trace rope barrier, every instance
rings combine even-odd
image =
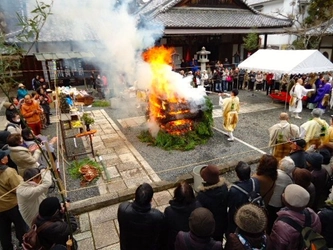
[[[204,161],[198,162],[191,164],[184,165],[166,169],[164,170],[154,172],[154,174],[158,174],[176,170],[185,169],[189,167],[195,166],[198,165],[202,165],[215,161],[233,157],[239,155],[243,155],[254,152],[259,153],[255,150],[249,150],[244,152],[236,154],[232,154],[217,158],[211,159]],[[94,185],[90,185],[86,187],[76,188],[78,189],[67,190],[67,193],[78,192],[76,191],[84,190],[101,186],[105,186],[110,184],[110,182],[105,182],[107,183],[101,183]],[[290,142],[284,142],[286,143],[281,143],[273,145],[275,146],[288,143]],[[135,179],[138,177],[135,177],[131,178],[126,178],[126,180],[130,180]],[[267,149],[271,147],[262,147],[264,148],[259,148],[262,149]],[[148,173],[146,174],[151,177],[153,175]],[[111,182],[112,184],[112,179]]]

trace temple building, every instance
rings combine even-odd
[[[291,26],[291,21],[267,15],[260,13],[248,5],[245,0],[134,0],[129,11],[137,17],[139,27],[141,20],[158,22],[164,26],[162,37],[156,40],[156,45],[163,45],[176,48],[173,58],[174,68],[180,68],[182,60],[185,64],[197,59],[197,52],[204,48],[210,52],[209,61],[213,63],[219,60],[223,62],[226,60],[233,67],[252,53],[243,48],[243,38],[250,33],[255,33],[263,36],[263,43],[265,48],[268,35],[285,33],[285,28]],[[73,22],[60,19],[55,15],[49,16],[39,35],[38,41],[31,47],[31,43],[22,43],[15,38],[20,30],[15,23],[14,12],[19,13],[23,16],[29,16],[31,10],[24,0],[4,3],[0,1],[0,18],[4,18],[2,30],[7,34],[6,38],[9,43],[16,43],[28,52],[24,59],[22,72],[26,86],[31,89],[31,79],[37,74],[44,76],[46,82],[52,82],[56,78],[62,83],[67,82],[67,84],[76,85],[84,83],[94,68],[94,59],[104,52],[104,47],[100,45],[100,34],[92,29],[87,32],[80,32]],[[77,22],[83,22],[89,26],[90,18],[85,18]],[[88,50],[81,48],[90,48]]]

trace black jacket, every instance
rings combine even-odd
[[[238,208],[245,204],[249,202],[248,199],[248,195],[247,195],[236,188],[232,186],[231,186],[229,190],[228,203],[228,234],[230,233],[234,233],[237,227],[234,221],[234,216]],[[257,178],[252,178],[248,180],[244,181],[238,181],[233,184],[237,185],[243,189],[248,192],[252,192],[253,191],[253,187],[251,179],[254,179],[253,180],[255,184],[255,191],[256,193],[260,193],[260,184]]]
[[[219,183],[209,186],[203,186],[197,196],[197,200],[199,201],[202,206],[208,209],[213,213],[215,221],[215,230],[212,236],[216,241],[222,241],[224,232],[225,233],[227,229],[228,213],[227,215],[228,193],[228,189],[223,179]]]
[[[57,213],[57,214],[51,217],[45,217],[37,216],[35,224],[39,227],[43,224],[48,221],[52,221],[52,224],[44,229],[38,233],[38,238],[41,244],[45,249],[49,249],[55,244],[66,245],[66,242],[71,232],[75,232],[77,228],[77,223],[75,218],[73,215],[69,214],[70,225],[65,221],[67,220],[63,218],[63,214],[59,213]]]
[[[200,207],[200,203],[196,201],[190,204],[183,204],[174,200],[169,201],[170,206],[166,207],[164,214],[167,225],[168,248],[170,250],[176,249],[175,248],[174,244],[177,235],[179,231],[189,232],[189,217],[193,210],[199,207]]]
[[[318,214],[321,222],[322,228],[321,234],[325,239],[328,247],[332,248],[333,246],[333,206],[327,206]]]
[[[118,219],[120,231],[120,244],[121,250],[134,250],[141,249],[150,250],[161,249],[163,246],[162,238],[165,233],[165,227],[164,216],[162,212],[149,206],[145,207],[140,206],[135,202],[124,202],[119,205],[117,217]]]
[[[305,161],[305,156],[307,153],[303,150],[298,150],[300,151],[296,151],[289,154],[291,155],[289,155],[294,162],[296,167],[303,168],[307,168],[306,159]]]

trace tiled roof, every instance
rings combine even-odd
[[[58,18],[54,15],[49,15],[43,27],[40,32],[38,42],[52,42],[75,41],[94,41],[99,39],[97,33],[91,28],[89,28],[89,23],[86,22],[84,25],[75,25],[72,20],[66,19]],[[18,32],[14,33],[7,34],[7,38],[9,42],[18,42],[18,38],[16,36]]]
[[[285,19],[281,19],[261,14],[257,14],[250,10],[242,9],[233,9],[199,8],[186,8],[180,7],[170,9],[166,12],[158,14],[155,19],[163,23],[166,28],[236,28],[249,28],[272,27],[277,27],[290,26],[291,22]]]
[[[291,22],[287,20],[277,18],[258,13],[243,0],[241,0],[247,6],[243,9],[215,8],[181,7],[173,7],[182,0],[153,0],[140,9],[136,14],[154,20],[162,22],[166,29],[178,28],[189,29],[193,28],[202,29],[231,29],[267,28],[276,28],[290,26]],[[89,19],[80,21],[82,25],[76,26],[72,21],[57,17],[56,15],[50,15],[42,29],[39,38],[39,42],[75,41],[94,41],[99,40],[99,36],[89,24]],[[17,33],[6,34],[9,42],[17,42]]]
[[[65,20],[61,18],[58,18],[54,15],[50,15],[41,31],[39,41],[41,42],[54,41],[52,42],[61,41],[82,41],[97,40],[98,36],[94,30],[95,29],[89,28],[88,22],[83,25],[76,25],[73,21],[69,19]]]
[[[307,34],[312,35],[319,35],[323,33],[327,35],[333,35],[333,18],[331,18],[331,19],[325,22],[320,25],[313,28],[308,31]]]
[[[161,12],[164,12],[176,5],[178,3],[182,1],[180,0],[153,0],[148,3],[142,8],[137,12],[141,14],[142,15],[148,16],[152,16],[152,17]]]

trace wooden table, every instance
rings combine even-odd
[[[74,159],[78,156],[90,154],[94,157],[95,157],[92,140],[92,136],[98,131],[96,130],[88,131],[84,131],[84,127],[82,123],[82,125],[78,127],[73,127],[72,121],[73,122],[77,117],[79,120],[79,116],[76,114],[61,114],[60,119],[60,124],[61,132],[65,154],[67,158],[74,158]],[[69,139],[73,139],[75,147],[76,148],[77,148],[76,143],[76,138],[82,137],[83,136],[88,136],[89,140],[90,150],[82,152],[71,152],[73,153],[68,152],[67,141]],[[74,119],[73,121],[73,117],[74,115]]]

